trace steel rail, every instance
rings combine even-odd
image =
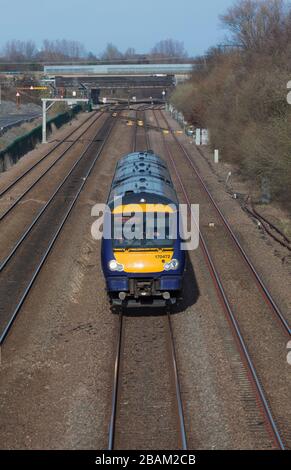
[[[257,211],[254,205],[252,199],[250,202],[251,209],[249,206],[249,202],[247,201],[241,206],[244,211],[250,215],[253,219],[257,221],[267,234],[283,247],[290,251],[291,251],[291,240],[285,235],[283,231],[278,228],[278,227],[265,217]],[[278,234],[279,235],[275,235],[272,230]]]
[[[54,235],[41,259],[21,297],[3,331],[0,337],[0,346],[2,345],[6,338],[10,330],[28,295],[37,278],[49,255],[55,243],[71,212],[75,205],[82,190],[96,163],[109,139],[111,132],[115,124],[115,120],[109,127],[108,131],[103,141],[87,171],[82,180],[82,182],[79,188],[71,202]],[[89,145],[93,145],[93,141]]]
[[[140,112],[140,108],[143,106],[139,106],[136,110],[135,108],[136,115],[134,131],[135,130],[133,137],[132,151],[133,153],[137,151],[137,135],[139,126],[138,125],[139,117],[138,113]]]
[[[176,397],[178,410],[180,431],[182,446],[182,450],[188,450],[187,441],[187,437],[185,423],[183,405],[181,391],[179,376],[178,371],[176,354],[174,338],[170,312],[167,312],[169,331],[170,336],[171,354],[173,368],[175,385]]]
[[[111,451],[114,449],[115,433],[116,426],[117,408],[118,397],[119,379],[121,356],[122,333],[123,331],[123,312],[122,309],[119,313],[119,325],[117,343],[116,353],[114,367],[113,384],[111,404],[111,411],[109,427],[108,436],[108,450]],[[136,119],[132,141],[131,148],[133,153],[136,151],[137,122],[137,119]],[[137,116],[137,110],[135,110],[136,114]]]
[[[143,112],[144,117],[143,122],[144,120],[144,127],[145,133],[146,145],[148,151],[150,148],[149,130],[149,129],[147,121],[146,112],[146,108]]]
[[[272,228],[275,232],[279,233],[279,229],[273,228],[276,226],[274,226],[263,217],[260,216],[256,214],[253,210],[248,208],[245,204],[242,208],[245,212],[258,222],[265,232],[266,233],[275,241],[283,247],[287,249],[289,251],[291,251],[290,241],[288,244],[273,233],[271,231]],[[286,237],[280,233],[280,236],[285,239]]]
[[[16,198],[14,202],[5,212],[0,215],[0,222],[9,214],[26,195],[41,181],[43,177],[47,175],[52,168],[57,164],[72,147],[78,143],[80,143],[80,138],[98,121],[103,114],[99,114],[95,120],[91,122],[89,126],[81,133],[77,140],[72,142],[69,147],[65,149],[49,167],[27,188],[26,189],[20,196]]]
[[[146,110],[149,109],[148,106],[142,105],[135,109],[136,114],[135,125],[135,131],[133,136],[132,149],[132,153],[136,152],[137,146],[137,132],[139,127],[138,124],[139,118],[138,113],[143,113],[143,118],[145,134],[146,144],[147,150],[149,150],[149,143],[148,130],[148,126],[146,123]]]
[[[113,385],[111,403],[111,411],[108,436],[108,450],[114,450],[115,433],[116,427],[117,409],[121,362],[121,356],[123,332],[123,312],[120,310],[119,317],[119,321],[116,352],[114,364]],[[185,425],[184,416],[178,372],[176,356],[172,326],[171,321],[170,314],[168,311],[167,316],[170,337],[171,351],[171,356],[173,368],[176,395],[178,410],[182,446],[182,450],[187,450],[187,439]]]
[[[89,116],[78,128],[72,131],[67,135],[51,149],[39,160],[20,175],[12,182],[6,187],[0,191],[0,197],[1,197],[14,187],[18,182],[22,179],[34,169],[43,161],[50,155],[59,147],[63,144],[66,143],[67,139],[69,138],[76,132],[93,117],[93,116]],[[94,118],[95,116],[98,113],[94,113],[94,114]]]
[[[123,314],[122,309],[119,314],[119,324],[117,344],[115,360],[114,367],[114,372],[113,385],[111,405],[111,412],[108,437],[108,450],[111,451],[114,449],[115,434],[116,424],[117,408],[118,396],[119,382],[119,378],[121,359],[121,346],[122,342],[123,322]]]
[[[180,382],[178,370],[176,352],[175,343],[170,310],[167,311],[167,316],[169,332],[170,339],[171,355],[173,370],[175,385],[175,390],[178,412],[179,423],[181,439],[182,446],[182,450],[188,450],[187,439],[187,435],[186,431],[184,413]],[[144,118],[146,137],[148,150],[151,144],[149,135],[148,130],[146,114],[146,111],[144,111]]]
[[[3,270],[14,255],[23,242],[29,234],[40,218],[53,201],[58,193],[64,185],[76,167],[83,158],[86,153],[89,149],[93,142],[90,142],[85,148],[70,170],[66,175],[62,181],[58,186],[52,195],[46,203],[41,209],[35,217],[30,225],[15,244],[10,252],[3,261],[0,262],[0,272]]]
[[[291,244],[291,242],[290,238],[287,237],[283,231],[278,228],[278,227],[265,217],[257,211],[253,204],[252,200],[251,202],[252,210],[255,216],[260,219],[262,220],[266,223],[275,231],[284,239],[286,243]],[[287,245],[286,247],[288,248]]]
[[[216,202],[210,192],[198,171],[192,159],[189,155],[184,146],[173,132],[172,134],[175,140],[186,157],[194,171],[202,187],[205,191],[211,202],[214,207],[227,230],[234,242],[236,247],[239,252],[254,276],[256,282],[263,297],[267,300],[269,305],[276,316],[280,321],[280,323],[285,333],[290,337],[291,333],[291,329],[289,323],[283,314],[280,309],[252,262],[234,232],[229,223]],[[159,111],[168,128],[171,129],[167,120],[164,116],[161,111]]]
[[[229,301],[222,282],[219,275],[207,246],[205,239],[200,229],[199,230],[199,236],[201,243],[203,253],[218,295],[219,300],[227,317],[231,325],[231,330],[234,334],[234,335],[242,361],[245,365],[250,374],[249,376],[257,397],[262,406],[264,421],[267,429],[271,431],[274,442],[279,450],[285,450],[285,446],[276,422],[273,416],[271,408],[266,397],[265,392],[262,386],[241,331],[237,320]],[[170,149],[167,143],[164,134],[163,137],[164,146],[170,159],[183,193],[192,218],[191,203]],[[154,116],[158,124],[158,122],[156,115],[154,110]]]
[[[136,119],[134,129],[134,131],[132,141],[132,153],[136,152],[137,144],[137,132],[138,128],[137,121],[137,117]],[[136,112],[136,117],[137,115],[137,110]]]

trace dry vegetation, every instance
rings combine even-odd
[[[205,58],[201,59],[201,66],[194,70],[191,80],[177,88],[172,97],[173,104],[186,115],[186,119],[199,126],[204,126],[210,128],[212,145],[220,149],[225,160],[237,164],[245,177],[256,182],[258,187],[264,179],[269,182],[272,198],[290,208],[291,194],[291,107],[287,103],[287,83],[291,78],[291,7],[279,0],[254,1],[250,0],[240,0],[220,19],[230,33],[229,41],[230,47],[212,49]]]

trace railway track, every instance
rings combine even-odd
[[[110,420],[108,436],[108,450],[123,449],[128,445],[138,449],[143,445],[147,447],[152,444],[152,448],[162,448],[187,450],[187,438],[175,348],[170,311],[165,315],[161,315],[158,320],[140,316],[139,320],[132,317],[125,318],[123,310],[119,314],[119,321],[114,369],[114,373]],[[133,376],[134,371],[138,377],[141,371],[136,372],[137,362],[135,362],[134,355],[130,358],[128,352],[131,341],[136,341],[136,337],[143,331],[144,363],[140,368],[149,369],[154,358],[149,357],[147,345],[150,341],[153,325],[157,326],[159,323],[160,339],[153,341],[152,349],[159,348],[160,358],[167,373],[157,368],[154,380],[155,384],[150,387],[160,390],[154,395],[149,391],[152,402],[146,403],[145,395],[140,402],[141,394],[145,393],[148,380],[141,384],[137,385]],[[125,396],[133,404],[133,417],[127,416],[127,410],[124,410],[124,400]],[[131,380],[124,379],[125,371],[131,367]],[[138,419],[146,426],[142,429],[135,429]],[[157,411],[164,407],[164,414],[167,418],[162,419]],[[147,410],[145,417],[143,409],[136,408],[135,402]],[[165,443],[159,442],[159,437],[162,433]],[[133,321],[135,325],[134,329],[131,324]],[[148,423],[156,423],[152,426]],[[136,443],[134,441],[137,432]],[[168,347],[164,348],[166,342]],[[165,407],[162,402],[167,403]]]
[[[119,314],[110,421],[108,439],[108,449],[123,448],[124,443],[131,447],[135,441],[142,445],[147,437],[147,430],[153,450],[161,441],[161,448],[187,449],[187,435],[185,426],[174,339],[170,312],[163,316],[159,312],[153,317],[127,316],[123,311]],[[89,175],[108,140],[115,121],[109,117],[64,178],[52,196],[19,239],[11,252],[0,264],[0,297],[6,301],[0,307],[0,344],[2,344],[46,261],[84,186]],[[272,408],[273,399],[269,397],[264,388],[264,378],[258,374],[253,361],[253,355],[249,351],[244,336],[224,284],[219,275],[215,260],[212,259],[206,238],[203,244],[205,258],[214,281],[221,303],[228,318],[244,363],[255,391],[259,405],[262,409],[266,425],[270,431],[275,447],[282,449],[288,446],[288,436],[277,422],[277,415]],[[144,150],[150,147],[145,111],[138,109],[139,114],[145,125],[134,129],[133,144],[135,150]],[[190,197],[181,176],[180,171],[184,157],[177,143],[175,157],[172,153],[172,164],[186,201],[190,206]],[[163,134],[164,146],[168,146],[170,159],[171,150]],[[180,154],[179,167],[175,160]],[[189,177],[194,177],[188,169]]]
[[[79,136],[70,143],[70,145],[66,147],[56,159],[52,161],[49,165],[41,174],[37,176],[35,180],[25,188],[25,190],[18,195],[13,200],[12,204],[5,210],[0,214],[0,222],[4,220],[18,205],[29,192],[37,186],[37,184],[41,182],[45,176],[49,174],[54,167],[63,160],[63,159],[73,147],[80,143],[82,139],[86,134],[96,123],[101,117],[103,113],[101,113],[96,117],[95,113],[93,120],[91,116],[89,125],[84,128]],[[9,185],[6,189],[1,192],[4,194],[9,193],[15,186],[18,183],[29,173],[37,167],[41,161],[43,161],[44,157],[38,161],[28,170],[21,175]],[[55,150],[59,148],[58,144],[57,146],[45,155],[45,158],[48,158],[48,156],[52,156]],[[79,134],[79,128],[73,132]],[[59,144],[61,145],[64,143],[63,141]],[[84,123],[80,126],[83,127]]]
[[[92,120],[92,116],[88,116],[88,117],[82,124],[78,129],[75,129],[69,133],[60,141],[52,148],[41,157],[37,162],[33,164],[4,188],[0,189],[0,197],[2,197],[11,190],[18,183],[30,173],[34,170],[43,162],[50,156],[51,156],[55,150],[59,148],[70,139],[73,135],[79,131],[80,127],[83,127],[88,121]],[[65,152],[71,148],[71,144],[65,151]],[[95,117],[97,113],[94,113],[94,117]]]
[[[133,137],[132,151],[134,152],[148,150],[150,149],[149,139],[147,126],[146,125],[146,118],[145,111],[148,107],[142,106],[137,108],[136,112],[135,129]],[[144,124],[141,126],[139,126],[138,122],[142,122]]]
[[[0,311],[0,345],[2,345],[11,327],[29,294],[57,239],[73,208],[95,164],[108,140],[115,123],[114,119],[109,115],[93,139],[86,147],[51,197],[34,219],[29,227],[22,235],[6,258],[1,262],[0,277],[0,296],[1,300]]]
[[[236,248],[248,267],[261,293],[268,303],[274,315],[278,318],[283,329],[287,336],[290,337],[291,333],[291,328],[288,321],[277,304],[269,290],[249,257],[231,227],[226,218],[223,214],[207,187],[199,173],[192,158],[174,133],[172,133],[174,139],[177,145],[189,163],[199,182],[202,189],[209,199],[213,208],[214,208],[229,235],[233,241]],[[167,127],[170,129],[169,123],[160,110],[159,111]]]
[[[83,154],[84,149],[88,148],[92,139],[92,130],[96,124],[104,113],[90,118],[90,124],[83,129],[83,124],[81,127],[81,135],[79,129],[77,129],[77,138],[73,140],[72,144],[59,154],[56,159],[51,163],[47,169],[34,179],[33,183],[25,187],[24,191],[17,195],[13,202],[0,217],[0,227],[2,227],[1,241],[6,239],[6,242],[1,243],[0,256],[0,273],[15,252],[36,223],[50,204],[52,200],[64,184],[77,163],[80,160],[79,153]],[[57,167],[58,172],[51,173],[56,164],[63,162],[62,166]],[[88,140],[89,144],[84,145],[80,139]],[[74,155],[68,152],[75,146]],[[68,154],[66,159],[64,161],[64,154]],[[62,173],[66,176],[61,180]],[[49,177],[53,178],[52,182],[49,181]],[[8,230],[9,239],[7,240],[7,232]],[[9,213],[9,217],[6,221],[6,219]],[[42,178],[47,175],[46,179]]]
[[[252,202],[246,201],[242,207],[244,211],[248,213],[253,219],[255,219],[260,226],[264,231],[266,233],[274,240],[279,244],[286,249],[291,252],[291,240],[286,236],[282,230],[281,230],[269,220],[261,214],[257,210]]]
[[[147,443],[146,447],[151,446],[156,449],[159,445],[163,448],[187,450],[187,438],[175,347],[170,311],[158,313],[156,318],[148,316],[147,310],[144,317],[139,313],[136,318],[131,314],[127,317],[122,309],[119,313],[119,318],[114,365],[111,411],[108,435],[108,450],[113,450],[117,448],[123,449],[128,445],[140,448]],[[145,401],[145,383],[141,383],[141,390],[136,387],[136,380],[124,381],[125,369],[130,369],[131,378],[139,362],[134,360],[134,353],[125,354],[130,345],[136,342],[135,335],[142,335],[140,342],[145,349],[142,355],[145,359],[143,367],[147,370],[152,369],[152,362],[158,357],[167,364],[163,373],[158,366],[153,368],[156,372],[151,389],[156,387],[160,390],[152,399],[153,403],[147,404],[143,403],[143,407],[150,408],[144,417],[143,411],[133,405],[133,412],[128,417],[123,405],[124,397],[137,396],[132,398],[133,402],[140,404]],[[145,110],[138,109],[136,117],[144,122],[143,128],[136,126],[133,138],[133,151],[149,150],[150,145]],[[165,401],[169,403],[163,415],[171,417],[167,423],[156,422],[157,418],[155,409],[160,409]],[[138,420],[144,424],[144,428],[135,431],[142,436],[133,444],[135,432],[133,430]],[[159,338],[155,338],[152,345],[152,329],[160,331]],[[154,354],[155,357],[148,357],[157,346],[159,352]],[[163,435],[164,443],[159,441],[159,435]],[[139,132],[139,138],[137,143],[137,132]],[[151,347],[150,353],[147,344]],[[137,375],[141,374],[139,369]]]
[[[242,209],[254,220],[255,220],[260,228],[271,238],[284,248],[291,252],[291,239],[276,225],[268,218],[264,217],[257,209],[252,199],[249,194],[240,204]],[[195,147],[197,151],[204,161],[211,167],[210,163],[207,158],[199,147]],[[229,186],[227,192],[233,196],[237,194]]]
[[[283,354],[286,347],[285,339],[290,336],[290,327],[250,260],[199,174],[191,157],[172,131],[171,144],[162,133],[163,145],[189,210],[191,206],[191,200],[203,204],[203,212],[218,228],[214,235],[203,218],[200,230],[200,245],[220,302],[229,324],[240,354],[242,362],[255,392],[256,398],[263,415],[266,428],[271,434],[275,447],[281,449],[290,448],[290,407],[288,398],[288,373]],[[160,119],[166,122],[167,128],[171,130],[167,119],[158,111]],[[234,292],[233,279],[241,278],[240,284],[236,283],[237,288]],[[268,336],[268,352],[265,347],[260,349]],[[153,111],[156,122],[160,128],[157,111]],[[194,196],[190,197],[190,191],[193,187],[197,188]],[[276,387],[278,392],[274,393],[274,384],[281,384]],[[193,185],[196,178],[197,186]],[[193,175],[197,176],[193,182]]]

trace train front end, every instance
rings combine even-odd
[[[151,153],[137,153],[126,156],[118,163],[108,202],[109,210],[105,217],[104,227],[110,227],[110,237],[104,237],[102,241],[102,266],[106,282],[106,287],[112,305],[130,307],[149,306],[153,307],[174,304],[181,299],[182,293],[183,277],[185,266],[185,252],[181,250],[181,240],[179,236],[179,208],[175,192],[166,165],[161,158]]]

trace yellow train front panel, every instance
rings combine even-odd
[[[124,272],[127,273],[139,274],[144,273],[160,273],[164,271],[164,265],[172,260],[174,252],[173,250],[141,250],[135,251],[131,250],[123,251],[115,250],[114,253],[117,262],[124,266]]]

